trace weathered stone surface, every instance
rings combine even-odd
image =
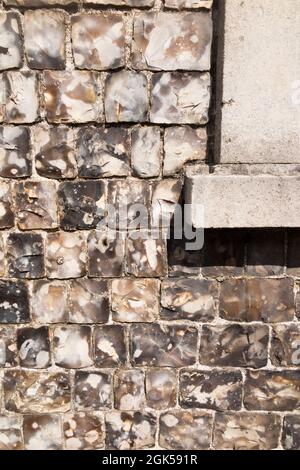
[[[127,130],[116,127],[104,128],[97,128],[89,126],[80,128],[77,135],[77,142],[76,146],[77,150],[77,159],[79,176],[87,178],[107,177],[116,176],[126,176],[130,174],[129,136]]]
[[[50,229],[57,228],[58,224],[57,195],[57,187],[54,182],[46,181],[25,181],[15,185],[16,203],[16,212],[18,227],[23,230],[38,229]]]
[[[132,148],[131,157],[131,163],[135,174],[140,177],[146,178],[159,176],[160,170],[160,156],[161,152],[160,131],[159,127],[154,126],[148,127],[142,126],[144,127],[136,127],[132,130],[131,137]]]
[[[203,325],[200,346],[200,363],[207,365],[242,367],[249,367],[258,368],[263,367],[267,364],[268,346],[268,335],[269,337],[268,327],[263,325],[244,325],[235,324],[227,326],[223,326]]]
[[[35,10],[33,11],[26,11],[24,15],[24,38],[25,50],[29,67],[36,69],[65,69],[65,16],[62,11],[44,10]]]
[[[212,7],[213,1],[214,0],[164,0],[164,4],[167,8],[179,10],[183,8],[190,9],[201,8],[205,8],[209,9]]]
[[[95,228],[99,222],[103,219],[105,206],[105,184],[101,181],[81,181],[79,182],[64,182],[60,184],[58,194],[58,201],[60,208],[60,225],[63,230],[78,230]]]
[[[132,369],[130,370],[120,370],[116,371],[114,378],[114,405],[116,409],[127,410],[138,410],[142,409],[145,404],[144,387],[144,371],[137,369]]]
[[[237,6],[235,1],[227,2],[225,16],[225,40],[222,109],[222,132],[220,161],[226,163],[236,162],[259,163],[288,163],[299,162],[299,150],[300,142],[299,131],[300,109],[297,99],[297,81],[300,74],[300,64],[295,58],[299,53],[300,33],[297,20],[300,14],[300,4],[295,3],[292,17],[290,0],[275,1],[269,0],[258,0],[254,9],[252,0],[247,0]],[[271,214],[273,210],[266,200],[259,203]],[[270,28],[265,28],[266,22],[270,23]],[[294,204],[290,203],[294,214]],[[278,35],[278,31],[285,32]],[[265,225],[271,227],[276,225]]]
[[[25,450],[61,450],[62,446],[62,440],[61,419],[59,415],[24,415],[23,428]]]
[[[15,328],[10,326],[0,326],[0,367],[13,367],[18,364],[17,359],[16,333]]]
[[[40,234],[32,233],[10,233],[7,240],[7,254],[8,272],[10,277],[25,278],[39,278],[44,276],[44,253],[43,240]]]
[[[106,281],[94,279],[79,279],[72,282],[70,287],[69,306],[69,321],[77,323],[104,323],[108,321],[109,313],[108,288]]]
[[[107,325],[100,327],[95,327],[94,332],[94,352],[95,366],[100,367],[117,367],[125,363],[127,358],[125,340],[125,336],[123,327],[118,325]]]
[[[240,276],[244,271],[244,254],[245,246],[242,231],[225,229],[226,230],[205,230],[204,235],[204,245],[202,250],[201,271],[204,276],[222,276],[226,275],[235,276]]]
[[[4,182],[0,182],[0,229],[13,227],[14,223],[14,213],[12,209],[12,201],[11,184]]]
[[[226,320],[241,321],[251,321],[282,322],[294,320],[295,311],[294,292],[293,293],[294,284],[293,280],[289,278],[284,278],[280,279],[229,279],[220,283],[220,316]]]
[[[287,450],[300,450],[300,415],[286,415],[283,420],[283,425],[282,444],[283,448]]]
[[[103,5],[104,5],[125,6],[138,8],[141,7],[148,7],[153,6],[154,2],[154,0],[88,0],[89,3]]]
[[[263,174],[258,175],[244,174],[230,174],[227,168],[227,174],[198,174],[187,178],[186,187],[186,204],[192,204],[191,219],[193,227],[214,228],[225,228],[296,227],[300,226],[299,176],[290,176]],[[200,217],[199,204],[204,208],[204,219]]]
[[[76,371],[75,376],[74,394],[75,406],[77,410],[83,410],[87,409],[94,410],[105,409],[111,407],[111,378],[109,374],[104,372],[86,371]]]
[[[102,111],[100,102],[97,99],[97,91],[96,76],[93,72],[83,71],[45,71],[44,74],[45,87],[44,96],[46,113],[46,117],[49,122],[59,123],[64,122],[72,122],[77,123],[93,121],[98,119]]]
[[[102,70],[118,68],[125,65],[125,32],[122,17],[115,14],[106,13],[102,14],[81,14],[72,16],[71,20],[72,30],[72,42],[75,66],[79,68]]]
[[[244,390],[244,404],[247,410],[290,411],[300,408],[300,371],[295,370],[277,371],[267,371],[247,371],[247,373]]]
[[[176,402],[177,379],[175,371],[171,369],[148,369],[146,373],[146,380],[145,384],[146,390],[146,397],[147,405],[155,409],[165,409],[170,408],[175,406]]]
[[[102,448],[104,444],[104,428],[102,415],[98,413],[85,413],[81,412],[74,414],[66,414],[63,418],[63,427],[65,446],[67,450],[89,450]]]
[[[23,450],[23,443],[21,425],[21,417],[17,416],[12,416],[0,415],[0,451],[9,450]]]
[[[172,72],[158,73],[153,76],[152,83],[151,102],[150,121],[154,123],[179,124],[205,124],[208,120],[208,112],[210,96],[210,75],[207,73],[202,74],[195,72],[188,73]]]
[[[71,396],[69,378],[68,374],[60,372],[53,373],[36,371],[16,370],[5,372],[3,385],[4,391],[5,410],[24,413],[40,413],[63,412],[69,410]]]
[[[240,410],[242,403],[242,388],[243,378],[240,371],[224,371],[218,370],[206,371],[186,370],[180,372],[180,380],[179,385],[180,393],[179,398],[181,406],[185,408],[208,408],[222,411],[227,410]]]
[[[31,302],[32,315],[35,322],[44,324],[53,323],[59,323],[66,322],[68,318],[67,290],[67,286],[61,282],[57,281],[50,282],[46,280],[38,280],[33,284]]]
[[[22,48],[21,27],[20,16],[16,12],[10,11],[6,12],[1,10],[0,15],[0,40],[1,44],[0,61],[0,70],[10,69],[11,68],[18,68],[22,66],[23,61],[22,56],[23,52]]]
[[[107,277],[118,276],[121,274],[123,265],[125,249],[125,236],[121,233],[108,230],[91,231],[88,237],[88,249],[89,261],[88,268],[89,276],[94,277]]]
[[[109,217],[108,225],[113,229],[117,228],[126,229],[135,229],[148,227],[148,209],[150,202],[150,187],[147,181],[135,179],[111,180],[108,183],[108,204],[113,207],[115,212]]]
[[[125,322],[152,322],[157,318],[159,307],[158,301],[159,297],[159,281],[154,279],[117,279],[112,281],[112,308],[114,321]]]
[[[194,411],[171,410],[160,416],[160,428],[159,443],[161,447],[168,449],[191,450],[208,449],[210,445],[213,418],[211,414],[203,411]]]
[[[204,161],[206,157],[206,152],[207,136],[205,128],[194,128],[187,126],[179,127],[181,126],[171,126],[173,127],[166,128],[164,138],[164,150],[163,173],[166,176],[173,175],[181,171],[184,167],[185,163],[193,161]]]
[[[165,179],[160,181],[153,184],[152,205],[152,223],[154,227],[164,227],[169,228],[173,216],[179,203],[181,193],[182,185],[182,181],[178,179]]]
[[[246,271],[248,275],[260,276],[277,275],[283,273],[284,263],[284,232],[280,230],[277,232],[273,230],[268,232],[259,230],[250,235],[247,244],[247,262]]]
[[[63,327],[55,327],[53,335],[53,346],[54,360],[56,365],[67,368],[78,368],[87,367],[93,364],[92,356],[91,333],[91,328],[87,326],[67,326]]]
[[[277,448],[280,434],[280,417],[276,415],[257,413],[247,413],[243,412],[235,413],[224,413],[219,412],[216,414],[213,443],[215,449],[223,450],[268,450]]]
[[[145,449],[154,445],[155,441],[155,430],[156,420],[155,416],[150,413],[142,413],[138,411],[133,412],[115,411],[106,414],[106,444],[108,449],[128,450]]]
[[[78,0],[6,0],[3,2],[10,6],[31,7],[41,7],[45,6],[62,5],[68,5],[74,3]]]
[[[133,364],[161,367],[180,367],[194,364],[196,360],[197,350],[197,329],[186,325],[162,325],[154,323],[152,324],[133,325],[131,328],[131,357]]]
[[[210,14],[206,12],[186,13],[147,12],[135,16],[134,23],[134,32],[132,48],[132,59],[134,67],[139,69],[162,70],[198,70],[202,71],[210,69],[210,64],[212,33],[212,22]]]
[[[270,354],[271,361],[274,366],[300,366],[300,325],[293,323],[289,325],[279,325],[273,326],[272,331]]]
[[[47,236],[47,246],[46,265],[48,277],[53,278],[75,278],[83,276],[85,274],[86,252],[86,246],[85,239],[81,233],[71,233],[59,232],[57,233],[49,233]]]
[[[9,71],[2,74],[1,79],[2,83],[1,84],[2,92],[0,96],[0,121],[3,120],[9,123],[13,123],[18,124],[35,122],[39,116],[38,80],[35,72],[27,71]]]
[[[147,77],[143,74],[127,70],[123,70],[107,76],[105,87],[105,114],[107,122],[143,122],[147,120],[148,107],[147,84]]]
[[[162,234],[159,238],[152,237],[148,232],[138,231],[136,232],[131,232],[128,237],[126,246],[127,264],[127,272],[136,277],[159,277],[164,275],[166,271],[166,267],[165,262],[166,258],[165,254],[166,250],[166,241]]]
[[[7,178],[16,178],[30,176],[31,174],[31,160],[29,154],[29,139],[30,137],[28,128],[20,126],[16,127],[0,126],[0,176]]]
[[[34,328],[30,327],[22,328],[17,331],[17,343],[20,366],[30,368],[46,368],[51,365],[50,354],[50,345],[48,329],[45,325],[38,328]]]
[[[161,304],[163,308],[161,313],[161,317],[167,320],[175,320],[182,319],[198,321],[210,321],[214,319],[216,315],[217,300],[218,292],[216,282],[203,279],[192,279],[182,278],[184,279],[168,280],[163,281],[161,292]]]
[[[0,323],[24,323],[28,321],[30,316],[29,309],[29,301],[28,290],[25,284],[21,281],[4,281],[0,280]]]
[[[57,179],[74,178],[77,176],[77,168],[74,147],[74,140],[73,129],[68,127],[63,126],[57,127],[53,126],[51,127],[45,124],[37,125],[33,130],[33,135],[35,162],[36,169],[38,174],[47,178]]]

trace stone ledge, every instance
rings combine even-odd
[[[238,167],[233,175],[231,165],[221,165],[210,169],[203,167],[203,171],[197,167],[197,174],[195,169],[188,170],[185,185],[185,202],[192,205],[191,216],[192,225],[197,228],[238,228],[287,227],[300,227],[300,178],[299,169],[296,165],[260,166],[261,173],[246,166],[241,166],[238,173]],[[204,215],[203,219],[199,205],[203,205]]]

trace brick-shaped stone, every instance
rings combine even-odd
[[[16,331],[14,327],[8,326],[0,326],[0,367],[13,367],[18,365],[17,357],[17,350],[16,335]]]
[[[136,232],[131,232],[128,236],[126,247],[127,265],[127,272],[136,277],[158,277],[163,276],[166,272],[166,241],[163,234],[158,234],[157,238],[145,231],[138,231]]]
[[[131,336],[130,334],[131,347],[130,347],[132,363],[138,365],[143,365],[161,367],[179,367],[191,365],[195,363],[197,354],[197,340],[198,334],[196,328],[186,325],[162,325],[155,323],[149,324],[133,325],[131,328]]]
[[[94,279],[79,279],[72,281],[70,286],[69,303],[69,321],[76,323],[104,323],[108,321],[109,313],[108,286],[106,281]]]
[[[300,326],[296,323],[292,323],[290,324],[286,324],[273,326],[272,331],[270,354],[271,361],[274,366],[285,367],[285,366],[290,367],[296,366],[296,367],[300,365]]]
[[[51,365],[50,354],[50,345],[48,329],[46,326],[42,326],[38,328],[27,327],[19,329],[17,332],[17,343],[20,366],[28,368],[46,368]]]
[[[227,413],[221,412],[216,413],[214,430],[213,443],[214,448],[220,450],[268,450],[277,448],[280,434],[280,418],[278,415],[258,413],[249,413],[241,412],[237,413],[229,412]]]
[[[150,127],[141,126],[133,128],[131,135],[132,148],[131,157],[131,163],[135,174],[139,177],[147,178],[159,176],[160,170],[161,141],[160,140],[160,128],[155,126]]]
[[[156,368],[152,369],[148,369],[146,373],[146,380],[145,384],[146,390],[146,395],[147,405],[152,408],[160,410],[175,407],[176,402],[177,382],[176,371],[171,369],[163,369]]]
[[[82,69],[89,69],[102,70],[118,68],[125,65],[125,31],[122,16],[109,13],[101,14],[81,14],[72,16],[71,20],[72,30],[72,42],[75,67]]]
[[[286,415],[283,420],[282,446],[286,450],[300,450],[300,415]]]
[[[12,207],[12,189],[10,184],[5,182],[0,182],[0,229],[9,228],[13,227],[15,218],[14,217],[14,213]]]
[[[35,164],[37,172],[40,175],[47,178],[56,179],[75,178],[77,175],[77,166],[75,157],[73,129],[65,126],[55,127],[57,126],[49,126],[44,123],[33,128],[34,153],[35,157]]]
[[[210,371],[186,370],[180,372],[180,381],[179,385],[180,393],[179,397],[180,405],[184,408],[208,408],[222,411],[229,410],[239,410],[242,405],[242,390],[243,378],[240,371],[228,371],[214,370]]]
[[[26,413],[41,413],[64,412],[70,409],[71,392],[70,389],[69,375],[61,372],[45,372],[25,370],[13,370],[5,372],[3,385],[4,391],[4,401],[6,410],[15,412]]]
[[[40,234],[32,233],[10,233],[7,240],[7,254],[8,272],[10,277],[25,278],[39,278],[44,276],[44,251],[43,240]]]
[[[22,428],[21,421],[21,417],[17,416],[0,415],[0,451],[8,450],[12,451],[13,450],[22,450],[23,448]]]
[[[147,79],[144,74],[128,70],[123,70],[109,75],[106,80],[105,89],[105,114],[107,122],[143,122],[147,120],[148,108]]]
[[[19,14],[13,11],[1,11],[0,16],[0,35],[1,41],[0,64],[0,70],[2,70],[14,68],[18,68],[22,66],[23,60],[22,56],[23,54],[22,44],[21,29],[21,23]]]
[[[54,182],[46,181],[25,181],[15,185],[16,205],[16,212],[18,227],[23,230],[40,229],[52,229],[57,228],[58,224],[57,190],[57,186]]]
[[[103,219],[105,206],[105,184],[101,181],[81,181],[79,182],[64,182],[60,184],[58,194],[58,201],[60,209],[60,225],[63,230],[79,230],[95,228],[99,222]]]
[[[129,137],[128,130],[116,127],[102,128],[97,128],[89,126],[80,128],[77,135],[77,153],[76,157],[77,159],[79,176],[86,178],[111,177],[114,176],[126,176],[130,174],[130,160]]]
[[[48,10],[35,10],[33,11],[25,11],[24,18],[24,30],[25,50],[29,67],[35,69],[64,69],[66,56],[65,47],[65,16],[62,11]]]
[[[85,274],[86,266],[86,244],[84,236],[79,233],[74,233],[58,232],[56,233],[49,233],[47,236],[47,247],[46,266],[49,279],[50,278],[74,278],[81,277]]]
[[[150,413],[137,411],[133,412],[118,411],[114,411],[106,414],[106,445],[108,449],[125,450],[134,450],[145,449],[154,446],[155,440],[156,419],[154,415]]]
[[[121,274],[124,260],[125,246],[125,238],[123,234],[124,233],[107,230],[99,230],[90,232],[88,239],[88,249],[89,261],[88,268],[89,276],[94,277],[109,277],[118,276]]]
[[[125,363],[127,358],[125,339],[125,333],[122,326],[113,324],[115,325],[108,325],[100,327],[96,327],[94,330],[94,351],[95,367],[117,367]]]
[[[0,121],[3,120],[9,123],[19,124],[26,123],[33,123],[38,119],[39,115],[38,77],[36,73],[31,71],[11,71],[7,72],[4,72],[1,77],[2,96],[0,98]]]
[[[286,411],[290,411],[300,408],[300,370],[270,371],[262,370],[264,371],[248,371],[247,374],[244,389],[244,404],[247,410]]]
[[[63,418],[63,429],[65,446],[66,450],[93,450],[101,448],[104,446],[104,427],[102,415],[98,413],[86,413],[80,412],[78,413],[66,414]]]
[[[29,298],[27,286],[21,281],[0,281],[0,323],[24,323],[29,321],[30,314],[29,311]]]
[[[23,428],[25,450],[62,450],[62,434],[61,419],[59,415],[24,415]]]
[[[46,71],[44,74],[45,89],[44,94],[46,117],[49,122],[58,123],[67,122],[80,123],[98,120],[102,112],[101,105],[97,98],[98,94],[96,76],[94,73],[87,71]]]
[[[170,176],[182,171],[186,163],[196,161],[204,161],[206,157],[207,137],[206,130],[202,128],[193,128],[189,126],[172,126],[165,129],[164,140],[164,149],[163,172],[164,176]]]
[[[143,408],[145,404],[144,387],[145,389],[144,380],[144,372],[138,369],[124,370],[125,369],[116,371],[114,378],[114,405],[116,409],[125,410],[127,411],[132,410],[139,410]]]
[[[188,449],[191,450],[208,449],[210,445],[210,441],[211,437],[213,418],[210,413],[203,411],[193,411],[171,410],[160,416],[160,424],[159,443],[161,447],[168,449],[184,450]]]
[[[112,281],[112,308],[114,321],[125,322],[151,322],[157,319],[159,307],[158,301],[159,297],[159,281],[155,279],[116,279]]]
[[[210,65],[212,34],[212,23],[211,16],[208,12],[187,13],[147,12],[135,16],[134,23],[134,32],[132,50],[132,59],[134,67],[139,69],[162,70],[194,70],[205,71],[210,69]]]
[[[228,326],[218,325],[204,325],[202,329],[200,348],[200,363],[205,365],[216,366],[249,367],[258,368],[263,367],[267,364],[269,332],[268,327],[263,325],[245,325],[233,324]]]
[[[91,366],[93,363],[92,356],[91,333],[91,328],[88,326],[64,326],[60,327],[56,327],[53,334],[53,344],[54,360],[56,365],[67,368],[79,368]]]
[[[293,280],[289,278],[275,279],[229,279],[220,283],[220,316],[226,320],[239,321],[254,321],[279,322],[292,321],[295,315],[294,286]]]
[[[31,175],[31,161],[29,153],[30,149],[30,140],[29,129],[21,126],[16,127],[0,126],[0,144],[1,148],[0,157],[0,176],[6,178],[13,178],[26,177]]]
[[[75,376],[74,394],[75,408],[78,410],[84,410],[88,409],[93,410],[106,409],[111,407],[111,375],[105,372],[85,371],[76,371]]]
[[[179,179],[164,179],[160,181],[153,184],[152,205],[152,225],[155,227],[163,227],[170,228],[173,217],[175,218],[175,213],[178,208],[181,194],[182,186],[182,181]]]
[[[50,282],[46,280],[38,280],[33,285],[31,303],[32,315],[35,322],[43,324],[54,323],[62,323],[68,321],[68,291],[66,285],[59,281]]]
[[[151,102],[150,121],[154,123],[169,124],[203,124],[207,123],[210,98],[210,75],[207,73],[202,74],[195,72],[188,73],[174,72],[166,72],[164,73],[158,73],[154,75],[152,81]]]

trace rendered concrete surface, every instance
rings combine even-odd
[[[266,174],[258,175],[244,174],[236,175],[211,173],[213,174],[200,174],[187,177],[185,187],[185,199],[187,204],[191,204],[191,222],[194,227],[213,228],[225,228],[300,227],[300,176],[287,176]]]
[[[225,9],[224,72],[220,79],[223,83],[223,90],[220,153],[219,162],[224,163],[300,163],[300,0],[226,0]]]

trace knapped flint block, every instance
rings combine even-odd
[[[29,301],[29,296],[27,287],[23,281],[6,281],[0,280],[0,323],[25,323],[30,320]]]
[[[42,324],[55,323],[62,323],[68,321],[68,292],[67,285],[62,281],[54,281],[50,282],[47,280],[39,280],[34,282],[32,287],[31,304],[32,316],[35,322]]]
[[[272,328],[271,344],[270,351],[270,358],[273,365],[277,367],[299,367],[300,363],[300,326],[296,323],[289,324],[275,325]]]
[[[14,225],[15,218],[12,205],[12,188],[10,184],[5,182],[0,181],[0,229],[9,228],[13,227]]]
[[[108,449],[125,450],[131,450],[146,449],[153,446],[155,442],[156,417],[152,413],[136,411],[113,411],[106,414],[105,420],[106,428],[106,446]]]
[[[62,435],[61,416],[53,414],[31,415],[24,415],[23,428],[25,450],[62,450]]]
[[[50,348],[50,344],[48,328],[45,325],[38,328],[29,327],[17,329],[17,342],[19,361],[21,367],[32,368],[46,368],[51,365]]]
[[[161,143],[160,128],[157,126],[145,127],[147,126],[139,126],[133,128],[131,135],[131,162],[133,170],[136,176],[143,178],[155,177],[159,176],[160,170],[161,148]]]
[[[4,70],[14,68],[21,68],[23,61],[23,51],[21,33],[21,22],[19,14],[17,12],[11,11],[6,12],[1,10],[0,17],[0,27],[1,45],[0,66],[0,70]]]
[[[300,450],[300,415],[286,415],[283,420],[283,425],[282,444],[283,448],[287,450]]]
[[[12,71],[4,72],[1,76],[1,80],[2,96],[0,96],[0,121],[4,120],[5,122],[15,124],[32,123],[38,120],[39,115],[38,77],[36,72],[26,70],[24,71]]]
[[[69,369],[70,368],[79,368],[88,367],[93,364],[92,351],[91,328],[88,326],[64,326],[60,327],[55,327],[53,334],[53,346],[54,360],[56,365]]]
[[[48,277],[61,279],[82,277],[86,271],[86,241],[83,235],[79,232],[75,233],[61,232],[47,233],[46,245],[47,249],[46,254],[46,266]]]
[[[124,369],[116,371],[114,378],[114,405],[116,409],[124,410],[128,411],[131,410],[141,410],[145,406],[144,383],[145,379],[143,370],[135,369],[128,370]]]
[[[9,450],[23,450],[22,425],[22,418],[19,416],[13,416],[15,415],[10,416],[2,414],[0,417],[0,451]]]
[[[0,367],[13,367],[18,365],[16,335],[16,331],[15,327],[11,326],[0,326]]]
[[[110,374],[106,372],[90,371],[76,371],[75,375],[74,396],[74,401],[76,410],[95,410],[111,408],[112,402],[111,397],[112,383]]]
[[[103,323],[108,322],[109,312],[108,286],[106,280],[90,279],[78,279],[71,282],[69,294],[69,321],[76,323]]]
[[[104,444],[104,428],[103,417],[101,413],[89,413],[79,412],[77,413],[71,413],[63,415],[63,427],[64,441],[66,450],[90,450],[103,448]]]
[[[88,272],[90,277],[117,277],[121,275],[124,261],[125,247],[124,233],[107,230],[96,230],[90,232],[87,239],[88,247]]]
[[[113,324],[114,325],[96,326],[94,330],[93,342],[94,346],[94,358],[95,366],[104,368],[113,367],[118,367],[126,363],[127,357],[125,338],[125,331],[123,327],[119,325]]]
[[[28,127],[18,126],[19,127],[4,126],[0,126],[0,144],[1,148],[0,161],[0,176],[6,178],[18,178],[30,176],[32,171],[32,165],[30,155],[30,132]]]
[[[8,273],[10,277],[13,277],[27,279],[34,279],[43,277],[45,273],[44,262],[44,245],[42,235],[33,232],[31,233],[10,233],[7,239],[7,255]]]
[[[166,409],[174,407],[176,403],[177,386],[177,382],[176,371],[171,369],[164,368],[154,368],[152,369],[147,369],[146,374],[146,380],[145,384],[146,392],[146,397],[147,405],[155,409]]]

